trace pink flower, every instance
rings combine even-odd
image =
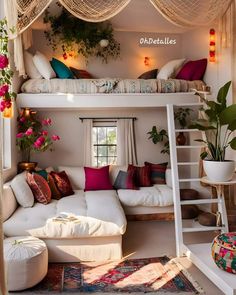
[[[6,55],[0,54],[0,69],[3,69],[7,67],[9,63],[8,59]]]
[[[29,136],[33,134],[33,129],[31,127],[29,128],[28,129],[25,133],[25,135]]]
[[[6,108],[11,108],[12,104],[11,100],[7,99],[6,101],[5,99],[5,104]]]
[[[6,101],[5,100],[1,100],[0,105],[0,111],[3,112],[5,110],[6,106]]]
[[[52,135],[51,139],[54,141],[60,140],[60,137],[57,135]]]
[[[44,143],[45,142],[45,138],[42,136],[41,136],[34,142],[33,146],[34,144],[34,147],[38,149],[41,148],[41,147]]]
[[[44,136],[47,136],[48,135],[48,131],[44,130],[40,133]]]
[[[0,96],[4,96],[8,91],[9,89],[9,87],[6,83],[4,86],[3,84],[0,88]]]
[[[52,122],[50,118],[46,118],[48,119],[43,119],[42,121],[42,125],[46,126],[51,125]]]
[[[21,132],[17,134],[16,137],[17,138],[21,138],[25,135],[23,134],[25,133]]]
[[[24,117],[22,117],[18,120],[22,123],[24,123],[26,120],[26,118]]]

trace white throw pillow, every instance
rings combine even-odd
[[[26,180],[26,172],[21,172],[23,173],[19,174],[16,176],[14,178],[11,182],[11,187],[13,191],[17,201],[19,204],[20,205],[25,208],[30,207],[32,207],[34,203],[34,197],[32,192]]]
[[[160,70],[157,75],[157,79],[167,79],[175,77],[176,74],[178,70],[183,64],[185,60],[186,59],[175,59],[177,60],[172,60],[165,64]]]
[[[37,69],[44,78],[48,80],[56,77],[56,74],[53,69],[49,61],[46,57],[46,56],[41,53],[38,51],[37,51],[33,58],[34,65],[35,65]]]
[[[33,61],[33,55],[27,51],[25,51],[24,54],[24,59],[26,74],[27,74],[29,78],[34,79],[38,79],[42,78],[42,76],[37,69]]]

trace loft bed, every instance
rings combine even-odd
[[[30,79],[23,84],[21,88],[22,92],[17,97],[17,104],[19,108],[52,109],[84,109],[101,108],[105,109],[112,108],[143,108],[164,107],[168,104],[181,104],[198,102],[194,89],[201,90],[204,84],[202,81],[189,81],[173,79],[164,80],[160,79],[150,79],[148,80],[138,79],[53,79],[49,80],[43,79]]]

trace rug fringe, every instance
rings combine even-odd
[[[183,274],[184,274],[194,287],[197,290],[198,294],[206,294],[204,290],[200,285],[193,277],[182,265],[176,258],[172,258],[170,261],[171,263],[175,263]]]

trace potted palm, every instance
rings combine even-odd
[[[190,127],[203,131],[205,138],[196,140],[196,141],[204,143],[206,147],[205,151],[201,153],[201,157],[203,160],[204,171],[209,179],[217,182],[228,181],[232,179],[235,169],[235,162],[230,160],[226,160],[226,151],[229,146],[234,150],[236,150],[236,138],[233,134],[236,129],[236,104],[227,106],[226,98],[231,84],[231,80],[219,89],[216,101],[210,101],[203,98],[204,107],[200,109],[201,118],[195,121]]]

